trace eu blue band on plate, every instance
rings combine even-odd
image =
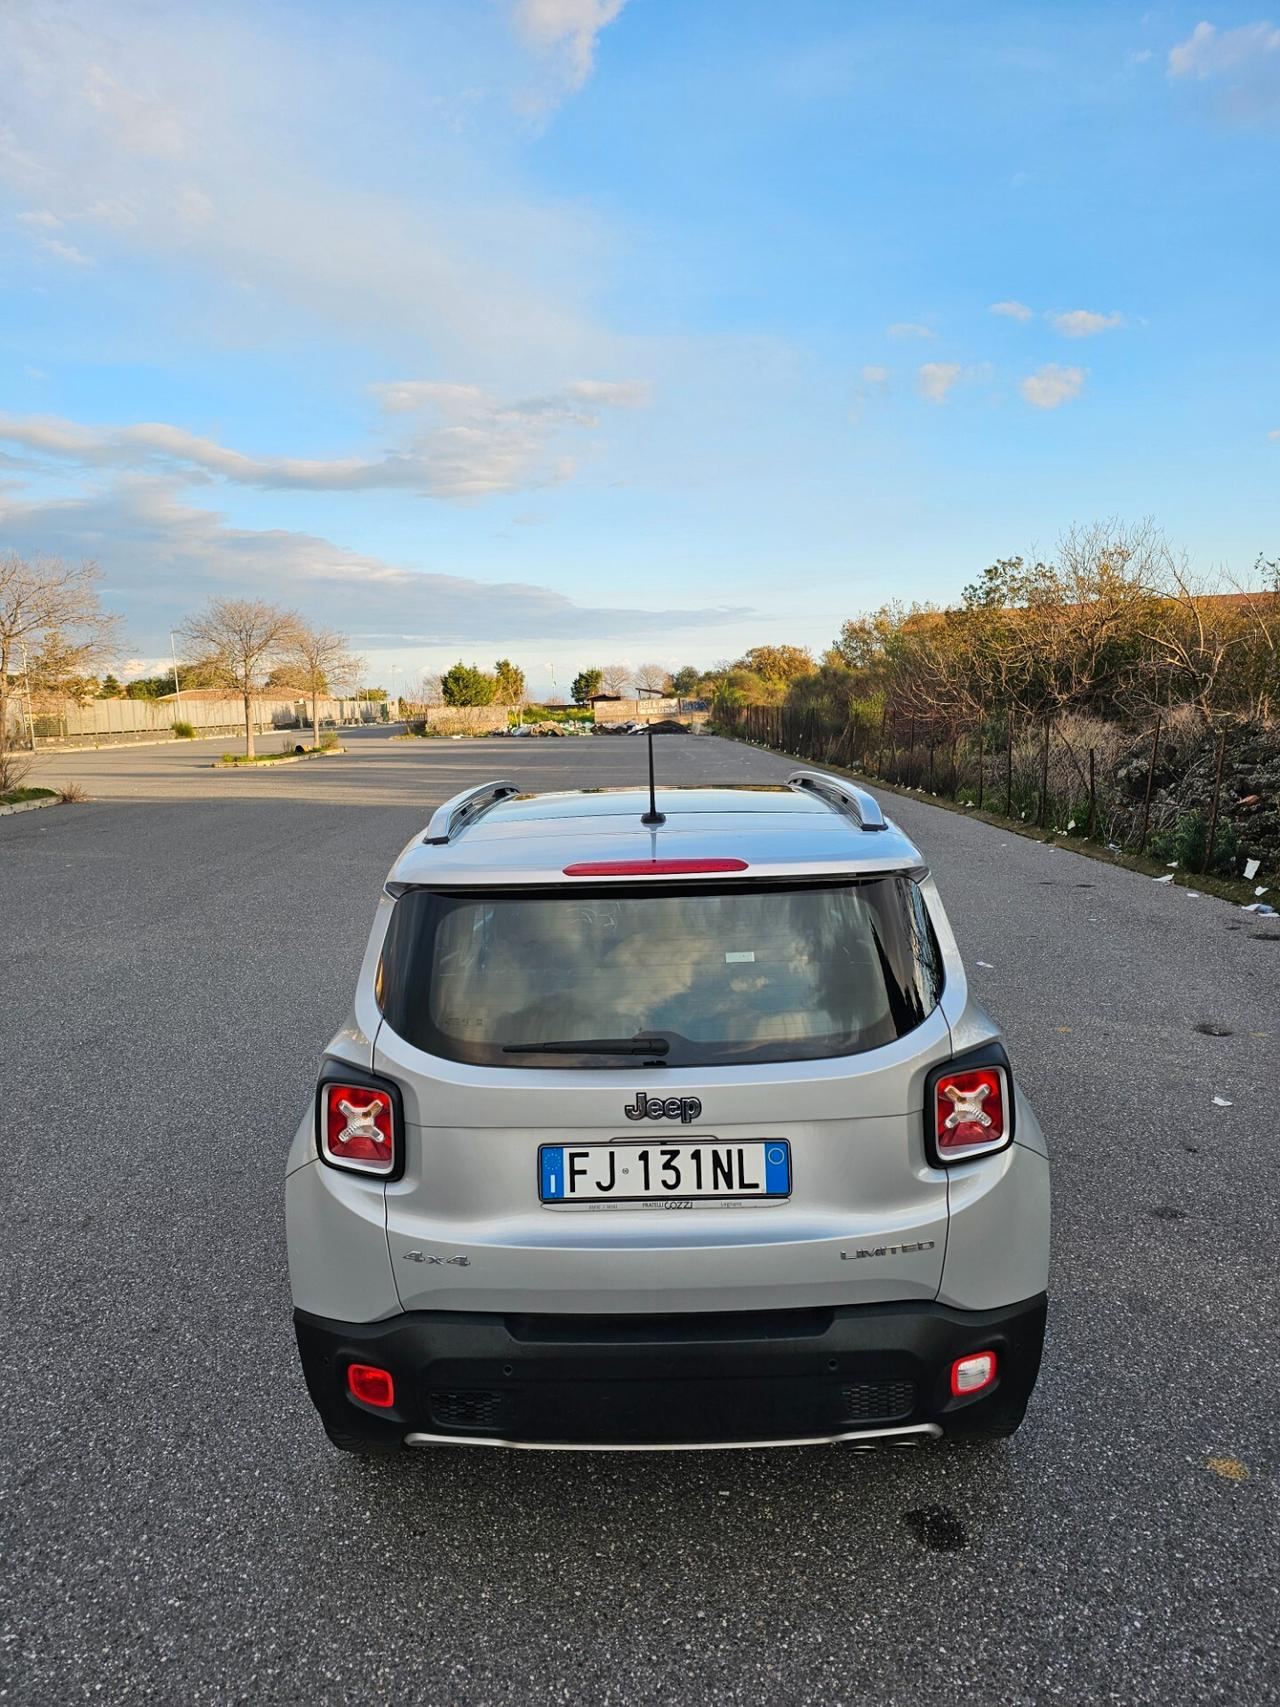
[[[544,1200],[564,1197],[564,1151],[562,1146],[545,1146],[540,1151],[541,1185],[540,1195]]]
[[[765,1165],[765,1190],[767,1194],[787,1194],[790,1190],[789,1149],[787,1144],[780,1142],[768,1142],[765,1147],[764,1155]]]

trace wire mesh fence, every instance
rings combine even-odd
[[[1232,875],[1238,870],[1239,836],[1230,814],[1238,802],[1223,780],[1229,730],[1190,729],[1185,720],[1156,715],[1149,726],[1127,727],[1077,715],[1029,717],[1003,711],[970,720],[885,711],[877,720],[855,715],[839,722],[815,710],[777,706],[743,706],[717,713],[721,731],[764,747],[1041,828],[1106,843],[1110,848],[1162,857],[1193,871]]]

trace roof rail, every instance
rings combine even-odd
[[[520,792],[517,786],[508,781],[491,781],[463,791],[445,802],[433,813],[422,841],[429,845],[443,845],[449,843],[458,832],[472,822],[486,809]]]
[[[854,817],[863,831],[885,831],[888,826],[879,804],[868,791],[833,775],[808,771],[796,771],[787,778],[789,787],[814,793],[829,801],[838,810]]]

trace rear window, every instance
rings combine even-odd
[[[628,1068],[647,1053],[674,1067],[808,1059],[859,1053],[885,1045],[915,1029],[937,1004],[942,986],[941,961],[919,888],[905,875],[836,884],[767,887],[682,885],[543,892],[458,893],[406,892],[395,906],[378,976],[379,1002],[388,1025],[416,1047],[449,1060],[490,1066]]]

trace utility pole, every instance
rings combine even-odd
[[[19,640],[22,653],[23,683],[23,702],[26,715],[28,738],[30,749],[34,754],[36,748],[36,742],[29,676],[29,663],[25,641]]]

